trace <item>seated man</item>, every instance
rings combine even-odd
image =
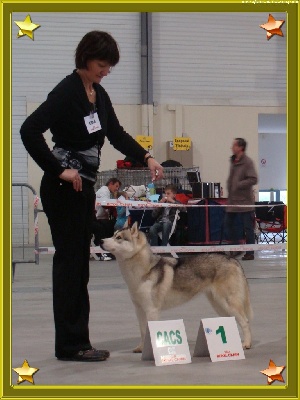
[[[114,232],[114,227],[116,220],[114,213],[115,213],[115,207],[104,207],[100,205],[95,206],[96,212],[95,220],[93,224],[94,244],[99,247],[100,240],[106,238],[113,236]],[[110,178],[106,184],[99,189],[96,193],[96,202],[107,201],[111,199],[119,197],[121,194],[125,197],[128,195],[124,192],[119,193],[118,191],[122,183],[116,178]],[[96,253],[100,260],[101,261],[108,261],[114,258],[111,254],[101,253]]]
[[[158,246],[158,233],[162,231],[162,246],[167,246],[169,239],[169,237],[177,210],[181,211],[179,210],[182,208],[172,207],[158,207],[153,210],[152,215],[155,220],[154,224],[150,227],[149,234],[149,241],[151,246]],[[170,184],[165,187],[163,196],[159,203],[163,203],[182,204],[175,199],[177,191],[176,186]]]

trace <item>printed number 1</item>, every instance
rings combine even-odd
[[[223,343],[227,343],[227,341],[225,331],[223,326],[218,326],[220,327],[216,330],[216,334],[219,334],[220,332],[222,340]]]

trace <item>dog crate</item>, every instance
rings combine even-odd
[[[121,169],[108,170],[99,172],[95,186],[96,191],[102,186],[106,184],[109,179],[114,177],[120,180],[122,184],[122,188],[132,185],[136,186],[143,185],[147,186],[151,181],[151,177],[150,172],[148,168],[137,168],[125,169]],[[157,192],[163,191],[164,187],[169,184],[174,184],[177,188],[178,192],[183,191],[192,192],[192,188],[188,178],[188,172],[199,172],[199,167],[183,168],[185,167],[164,167],[164,178],[155,182],[155,187]]]

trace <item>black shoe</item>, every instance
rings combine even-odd
[[[254,255],[252,254],[248,254],[246,253],[242,258],[242,260],[254,260]]]
[[[230,251],[230,256],[234,258],[244,253],[241,251]]]
[[[102,361],[106,360],[110,355],[109,351],[105,350],[97,350],[94,348],[90,348],[92,349],[81,351],[80,351],[74,355],[69,357],[58,357],[57,356],[58,360],[67,361],[81,361],[85,362]]]

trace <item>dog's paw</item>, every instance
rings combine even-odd
[[[243,342],[242,345],[243,349],[250,349],[251,347],[251,343],[247,343]]]
[[[133,348],[133,353],[142,353],[142,348],[140,344],[139,346],[137,346],[134,350]]]

